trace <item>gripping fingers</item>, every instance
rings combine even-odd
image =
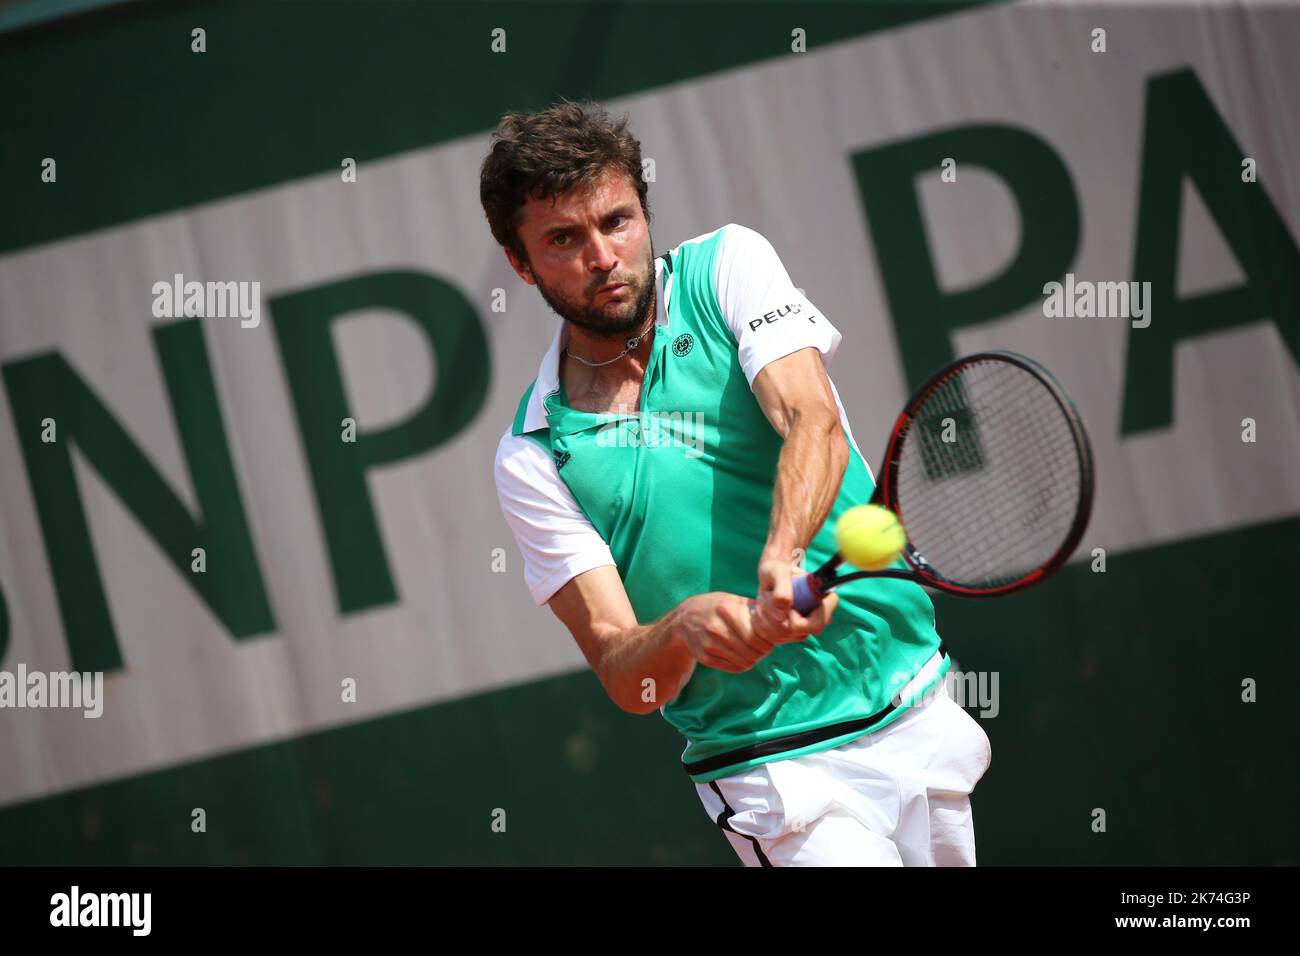
[[[700,648],[702,653],[701,662],[732,673],[739,673],[749,669],[771,650],[771,645],[754,635],[751,630],[749,609],[732,605],[720,605],[715,609],[714,619],[706,629],[707,639]]]
[[[698,658],[700,662],[712,667],[733,673],[739,673],[749,669],[754,662],[747,660],[724,639],[720,639],[711,633],[707,642],[701,648],[702,655]]]
[[[710,654],[706,652],[696,659],[698,663],[708,667],[730,673],[743,673],[749,667],[738,665],[729,660]]]
[[[772,615],[776,610],[761,598],[750,605],[752,627],[756,637],[772,645],[789,642],[801,637],[793,630],[791,612],[788,608],[779,620],[775,620]]]
[[[737,651],[743,653],[750,658],[751,665],[767,655],[773,648],[773,643],[758,633],[756,626],[756,604],[751,601],[740,603],[719,605],[716,612],[730,630],[732,639]]]
[[[806,617],[793,610],[790,611],[792,623],[796,632],[802,635],[818,634],[829,625],[839,601],[838,594],[832,591],[828,593],[821,603]]]

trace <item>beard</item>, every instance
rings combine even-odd
[[[648,257],[641,275],[628,274],[624,275],[612,274],[600,282],[596,289],[612,283],[626,283],[630,294],[622,302],[593,305],[589,299],[574,299],[546,286],[537,278],[537,288],[547,305],[563,319],[592,334],[613,338],[640,328],[644,324],[655,294],[655,277],[653,257]]]

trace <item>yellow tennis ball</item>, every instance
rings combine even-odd
[[[895,562],[907,541],[906,534],[900,521],[892,511],[877,505],[860,505],[847,510],[837,522],[835,532],[838,549],[847,562],[863,570],[880,570]]]

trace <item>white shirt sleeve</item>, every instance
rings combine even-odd
[[[514,535],[523,558],[525,582],[536,604],[542,606],[564,585],[575,576],[596,567],[616,564],[607,544],[587,518],[558,474],[554,462],[536,442],[523,436],[514,436],[508,429],[500,441],[494,465],[495,484],[503,514]]]
[[[823,364],[828,366],[841,341],[841,334],[818,309],[794,285],[771,243],[754,229],[732,223],[726,225],[716,261],[715,284],[720,307],[738,343],[740,361],[750,386],[766,364],[806,347],[817,347],[822,354]]]

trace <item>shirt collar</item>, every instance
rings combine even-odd
[[[550,346],[541,362],[530,397],[524,421],[523,433],[549,428],[544,399],[559,391],[559,362],[565,323],[561,318],[556,329]],[[673,273],[669,274],[666,286],[664,280],[664,262],[662,257],[654,257],[656,291],[656,329],[666,328],[669,324],[668,302],[673,286]]]

